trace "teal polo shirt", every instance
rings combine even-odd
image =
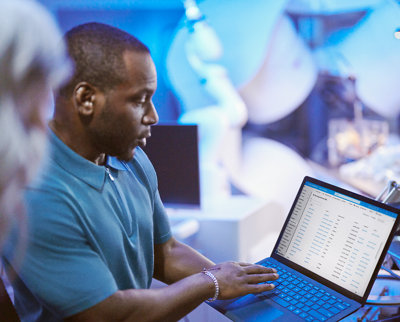
[[[27,190],[26,197],[28,229],[28,243],[21,268],[17,268],[20,279],[15,285],[16,308],[24,321],[56,321],[84,310],[104,300],[118,290],[150,288],[154,267],[154,244],[164,243],[171,238],[169,222],[158,192],[156,173],[148,158],[140,148],[136,149],[133,160],[127,163],[112,157],[108,158],[106,166],[98,166],[77,154],[64,144],[54,133],[50,133],[50,156],[39,177]],[[15,259],[9,250],[7,260],[12,263]]]

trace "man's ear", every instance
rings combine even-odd
[[[86,82],[80,82],[75,88],[73,94],[74,104],[80,115],[85,116],[91,116],[94,111],[94,104],[95,100],[96,88],[90,84]]]

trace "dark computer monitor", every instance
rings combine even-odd
[[[152,162],[157,173],[160,194],[162,200],[167,207],[187,207],[200,208],[200,192],[198,140],[197,125],[166,124],[152,125],[152,134],[148,141],[144,150]]]

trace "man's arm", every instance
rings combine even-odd
[[[270,280],[274,280],[278,277],[274,270],[257,265],[229,262],[216,265],[190,247],[172,238],[165,243],[155,246],[155,277],[167,283],[174,283],[166,287],[155,289],[142,289],[118,291],[105,300],[90,308],[67,319],[68,322],[87,321],[174,321],[178,320],[193,310],[205,300],[215,295],[215,287],[211,278],[200,272],[203,268],[209,269],[218,281],[220,289],[219,299],[229,299],[251,293],[257,293],[270,290],[275,286],[268,284],[258,284]]]
[[[176,321],[187,314],[200,304],[206,299],[213,296],[214,292],[214,285],[209,277],[199,273],[167,287],[156,289],[134,289],[118,291],[105,300],[90,308],[64,320],[70,322],[86,321],[98,321],[100,322],[115,321]]]
[[[118,291],[100,303],[67,319],[68,322],[91,321],[169,321],[176,321],[190,312],[205,300],[215,295],[215,286],[210,277],[202,273],[196,273],[164,288],[152,289],[143,289]],[[256,265],[229,262],[216,265],[210,269],[217,279],[220,287],[220,299],[229,299],[251,293],[257,293],[270,290],[275,286],[268,284],[258,284],[270,280],[274,280],[278,277],[271,269]]]
[[[166,243],[155,245],[154,258],[155,256],[154,278],[155,278],[168,284],[175,282],[183,278],[199,272],[204,268],[209,268],[215,265],[213,262],[189,246],[178,241],[172,237]]]

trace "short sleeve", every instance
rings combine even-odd
[[[31,190],[26,193],[26,202],[28,206],[28,225],[29,229],[26,252],[23,257],[22,265],[13,264],[20,278],[31,292],[37,296],[38,300],[52,311],[63,317],[67,317],[82,311],[102,301],[117,291],[117,286],[109,270],[101,258],[90,246],[81,227],[78,217],[74,215],[79,207],[79,203],[67,202],[55,194],[48,192]],[[7,254],[8,260],[12,263],[18,260]]]

